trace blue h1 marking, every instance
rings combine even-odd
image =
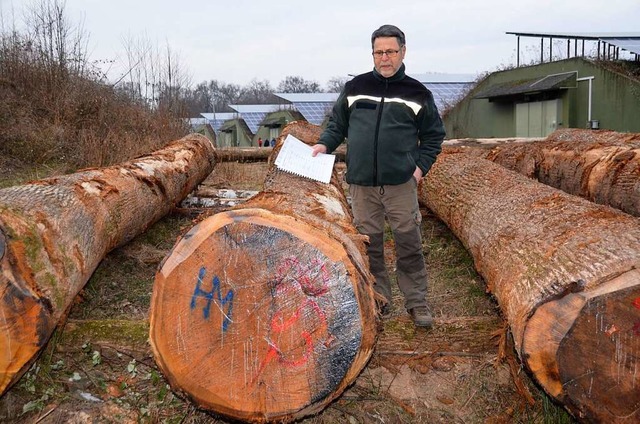
[[[211,304],[214,299],[214,294],[216,294],[217,300],[221,307],[221,309],[228,303],[226,315],[223,310],[224,317],[222,323],[223,332],[227,330],[228,325],[231,321],[232,308],[234,295],[233,290],[229,290],[224,298],[222,298],[219,278],[215,275],[212,281],[212,287],[210,293],[201,289],[202,282],[206,272],[205,266],[200,268],[197,283],[190,304],[190,309],[194,310],[196,306],[197,297],[202,297],[206,299],[206,305],[203,309],[203,318],[208,319],[210,315]]]

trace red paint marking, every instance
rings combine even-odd
[[[304,347],[303,351],[291,357],[287,357],[287,352],[283,352],[277,342],[280,335],[295,325],[306,315],[310,318],[310,313],[305,314],[304,312],[310,310],[320,322],[318,329],[314,334],[321,334],[328,328],[326,315],[313,298],[324,294],[328,292],[329,273],[325,265],[315,258],[306,266],[302,265],[296,257],[291,257],[284,260],[277,270],[276,281],[280,282],[276,288],[276,294],[273,300],[286,299],[298,295],[306,296],[308,298],[291,315],[285,318],[281,310],[275,311],[270,320],[267,341],[269,347],[250,385],[254,386],[260,376],[271,362],[275,360],[280,364],[288,368],[298,367],[307,363],[313,352],[316,343],[323,343],[327,336],[315,341],[309,331],[302,329],[298,337],[303,341]],[[289,278],[293,282],[287,282]]]
[[[638,309],[640,309],[640,297],[636,298],[633,302],[633,306]]]

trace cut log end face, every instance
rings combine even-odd
[[[557,356],[561,371],[560,377],[569,402],[569,407],[576,416],[590,422],[638,422],[640,418],[640,287],[636,285],[631,288],[595,297],[586,302],[571,329],[560,345]],[[571,402],[577,398],[581,402]]]
[[[268,226],[256,219],[230,215],[234,217],[219,225],[206,220],[195,227],[176,246],[156,277],[151,316],[151,342],[158,362],[173,383],[203,407],[236,418],[259,421],[295,416],[295,412],[330,400],[344,388],[342,382],[358,357],[362,336],[360,311],[348,270],[333,245],[323,244],[305,230]]]
[[[53,327],[48,308],[44,307],[43,303],[29,293],[22,290],[2,273],[3,263],[0,259],[0,321],[0,393],[2,393],[18,380],[20,376],[24,373],[32,361],[33,355],[45,344],[49,337]]]

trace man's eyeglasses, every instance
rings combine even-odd
[[[383,51],[373,51],[372,54],[375,58],[381,58],[386,54],[388,58],[395,58],[398,54],[400,50],[387,50]]]

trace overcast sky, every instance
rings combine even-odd
[[[124,47],[129,39],[146,39],[160,47],[168,47],[177,54],[184,72],[188,73],[194,83],[211,80],[244,85],[254,79],[270,81],[274,88],[287,76],[299,76],[325,85],[329,79],[369,71],[372,67],[370,33],[382,24],[390,23],[400,27],[407,36],[406,72],[417,74],[433,72],[478,74],[493,71],[516,63],[516,37],[504,32],[640,32],[640,0],[336,0],[295,1],[201,0],[66,0],[67,16],[73,25],[82,23],[88,37],[90,59],[114,61],[107,76],[113,81],[121,75],[126,56]],[[12,11],[19,18],[25,5],[32,4],[32,0],[0,0],[5,21]],[[522,55],[533,56],[539,45],[539,39],[523,38],[521,42]]]

